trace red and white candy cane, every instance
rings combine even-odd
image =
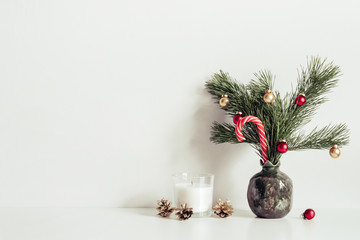
[[[267,151],[267,141],[266,139],[264,127],[260,119],[254,116],[245,116],[247,117],[242,117],[240,121],[239,120],[236,126],[236,136],[239,141],[244,141],[245,139],[244,135],[242,133],[242,129],[245,123],[250,122],[252,122],[256,124],[259,132],[260,142],[260,144],[262,152],[263,161],[264,163],[268,160]]]

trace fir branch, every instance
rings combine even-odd
[[[213,142],[218,144],[227,142],[234,143],[241,143],[260,144],[260,140],[258,136],[251,131],[253,129],[249,128],[243,130],[243,133],[246,139],[244,141],[240,142],[237,140],[235,132],[235,127],[233,124],[225,123],[219,124],[221,123],[215,122],[214,121],[212,128],[210,140]]]
[[[217,122],[214,122],[211,128],[211,135],[210,140],[215,143],[218,144],[229,142],[230,143],[239,143],[239,142],[236,137],[235,132],[235,126],[234,126],[230,124],[226,123],[221,124]]]
[[[309,60],[306,68],[301,68],[296,88],[282,99],[279,92],[273,90],[274,76],[268,71],[261,71],[255,74],[255,78],[246,85],[238,82],[222,71],[213,75],[211,80],[206,83],[206,88],[217,104],[222,95],[227,94],[230,100],[229,106],[223,109],[227,115],[233,117],[237,111],[241,111],[245,116],[250,115],[258,117],[263,123],[267,139],[269,161],[276,164],[280,160],[281,154],[277,151],[276,147],[281,139],[286,139],[289,146],[289,150],[320,149],[328,148],[335,144],[340,145],[346,145],[349,141],[349,131],[345,124],[331,126],[327,126],[319,130],[315,129],[308,135],[298,134],[300,128],[311,120],[319,106],[327,100],[325,96],[330,90],[336,86],[340,72],[339,67],[317,57],[313,57]],[[214,122],[211,133],[211,141],[215,143],[239,143],[236,138],[235,131],[235,126],[232,124]],[[255,124],[251,123],[247,123],[243,128],[243,133],[246,139],[244,142],[250,143],[257,151],[257,155],[261,156],[261,151],[257,128]],[[274,103],[268,104],[263,101],[263,96],[268,89],[272,90],[275,97]],[[306,98],[306,103],[300,107],[295,104],[295,98],[301,94],[305,94]]]
[[[319,106],[327,100],[325,94],[335,87],[339,79],[337,79],[340,74],[340,70],[338,66],[334,65],[332,62],[326,64],[326,59],[322,60],[318,57],[312,57],[307,65],[307,69],[302,68],[302,72],[299,77],[296,90],[289,94],[285,100],[284,98],[286,112],[281,123],[285,127],[282,133],[283,138],[287,138],[293,133],[297,131],[302,126],[307,124],[311,120]],[[295,97],[301,94],[305,94],[306,98],[306,102],[303,106],[299,107],[294,103]]]
[[[230,77],[228,73],[224,73],[224,72],[220,70],[220,73],[216,73],[213,75],[211,80],[206,83],[206,87],[208,91],[213,97],[215,103],[218,104],[219,100],[221,96],[226,94],[231,99],[228,107],[223,109],[233,116],[235,112],[241,109],[245,108],[245,104],[251,105],[251,98],[247,91],[247,90],[244,84],[238,83]]]
[[[241,143],[248,143],[256,150],[261,158],[262,154],[260,144],[260,140],[257,134],[254,134],[253,129],[251,128],[245,128],[243,129],[243,133],[245,137],[245,140],[241,142],[238,141],[236,137],[235,130],[235,126],[231,124],[227,123],[222,123],[214,122],[212,126],[211,135],[210,140],[215,143],[217,144],[226,143],[236,144]],[[255,125],[256,124],[250,123],[251,125]]]
[[[341,124],[333,125],[329,125],[324,127],[318,130],[317,128],[313,129],[308,135],[303,134],[299,134],[291,139],[291,141],[288,141],[289,150],[293,151],[297,150],[314,149],[327,149],[331,148],[335,144],[340,147],[349,144],[349,130],[345,124]]]

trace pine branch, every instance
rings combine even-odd
[[[282,132],[283,138],[287,138],[293,133],[297,131],[302,126],[307,124],[311,120],[319,106],[327,100],[325,94],[335,87],[338,81],[338,77],[340,74],[340,68],[331,62],[326,64],[326,59],[322,60],[317,57],[312,57],[307,66],[308,69],[302,68],[302,72],[299,77],[296,90],[289,94],[286,99],[284,99],[285,104],[284,109],[287,109],[282,122],[280,123],[285,126]],[[294,99],[301,94],[305,94],[306,98],[306,102],[303,106],[299,107],[294,103]]]
[[[238,82],[230,77],[228,73],[221,72],[214,74],[211,80],[206,83],[206,87],[217,105],[222,95],[226,94],[231,99],[228,107],[223,109],[227,112],[227,115],[234,117],[237,111],[241,111],[245,115],[252,115],[257,116],[261,119],[268,118],[270,122],[271,116],[267,114],[272,110],[270,106],[262,104],[262,98],[265,92],[272,86],[273,78],[269,71],[262,71],[255,75],[256,79],[251,81],[247,86]],[[235,126],[226,123],[220,124],[215,122],[213,126],[210,140],[215,143],[223,143],[227,142],[232,143],[239,143],[235,134]],[[261,157],[260,139],[259,141],[257,126],[253,123],[249,123],[244,126],[243,133],[246,139],[244,142],[250,143],[257,151]]]
[[[243,133],[246,139],[244,141],[240,142],[237,140],[235,132],[235,126],[231,124],[225,123],[221,124],[217,122],[214,122],[212,127],[210,140],[215,143],[217,144],[226,143],[236,144],[241,143],[248,143],[256,150],[257,150],[259,156],[261,156],[261,153],[260,140],[258,136],[252,132],[253,128],[245,128],[243,129]],[[255,125],[256,124],[250,123],[251,124]]]
[[[331,148],[335,144],[340,147],[349,144],[349,130],[345,124],[338,124],[336,125],[329,125],[322,128],[318,130],[317,128],[313,129],[308,135],[299,134],[291,139],[291,141],[288,141],[289,150],[294,151],[298,150],[313,149],[327,149]]]
[[[286,139],[289,146],[289,150],[320,149],[328,148],[335,144],[340,145],[346,145],[349,141],[349,131],[345,124],[332,126],[328,126],[319,130],[315,129],[308,135],[298,134],[300,128],[311,120],[319,106],[327,100],[325,96],[330,90],[336,86],[340,72],[340,68],[332,63],[328,63],[318,57],[312,57],[308,63],[306,68],[301,68],[296,88],[282,99],[279,92],[273,90],[274,76],[268,71],[261,71],[255,74],[255,78],[246,85],[238,82],[222,71],[213,75],[212,79],[206,83],[206,88],[217,104],[222,95],[228,95],[230,102],[227,108],[223,108],[229,116],[234,117],[237,111],[241,111],[246,116],[250,115],[258,117],[263,123],[267,139],[269,161],[276,164],[282,155],[275,149],[281,139]],[[214,122],[211,133],[211,141],[215,143],[238,143],[235,133],[235,126],[227,123],[222,124]],[[261,151],[257,127],[252,123],[247,123],[243,128],[243,132],[246,139],[244,142],[250,143],[257,151],[257,155],[261,156]],[[274,103],[268,104],[263,101],[263,96],[268,89],[272,90],[275,97]],[[306,103],[300,107],[295,104],[295,98],[301,94],[305,94],[306,98]]]
[[[214,121],[212,128],[210,140],[213,142],[218,144],[227,142],[234,143],[243,143],[258,144],[260,143],[260,139],[256,135],[251,132],[252,128],[243,129],[243,133],[246,139],[244,141],[240,142],[237,140],[235,132],[235,126],[231,124],[227,123],[219,124],[221,123],[215,122]]]
[[[236,137],[235,132],[235,126],[225,123],[221,124],[217,122],[214,122],[212,127],[210,140],[215,143],[218,144],[229,142],[230,143],[239,143],[239,142]]]
[[[223,109],[233,116],[238,109],[245,109],[245,103],[251,104],[251,99],[244,84],[238,83],[230,77],[228,73],[224,73],[224,72],[220,70],[220,73],[215,73],[210,81],[208,81],[205,85],[208,91],[213,97],[215,103],[218,104],[219,100],[221,96],[226,94],[231,99],[228,107]]]

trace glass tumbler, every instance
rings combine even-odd
[[[193,208],[193,216],[198,217],[207,216],[211,216],[212,207],[214,178],[214,174],[206,173],[201,173],[197,174],[191,173],[179,173],[173,174],[174,190],[174,202],[176,207],[180,209],[180,205],[186,203],[188,207]]]

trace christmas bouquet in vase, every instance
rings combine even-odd
[[[256,79],[246,85],[238,82],[222,71],[213,75],[212,79],[206,83],[207,90],[226,113],[233,118],[233,124],[214,122],[212,128],[210,140],[215,143],[249,143],[257,152],[261,159],[262,170],[250,179],[247,195],[249,205],[251,209],[258,217],[269,218],[281,218],[288,214],[292,205],[292,181],[287,175],[279,170],[281,156],[288,151],[295,151],[309,149],[328,149],[331,157],[336,158],[340,156],[340,147],[349,143],[349,131],[346,124],[328,125],[322,128],[316,128],[307,134],[302,133],[300,128],[310,121],[320,105],[326,101],[325,95],[337,84],[340,73],[340,67],[314,56],[308,62],[306,67],[301,68],[296,88],[282,98],[279,92],[273,90],[273,75],[268,71],[261,71],[255,75]]]

